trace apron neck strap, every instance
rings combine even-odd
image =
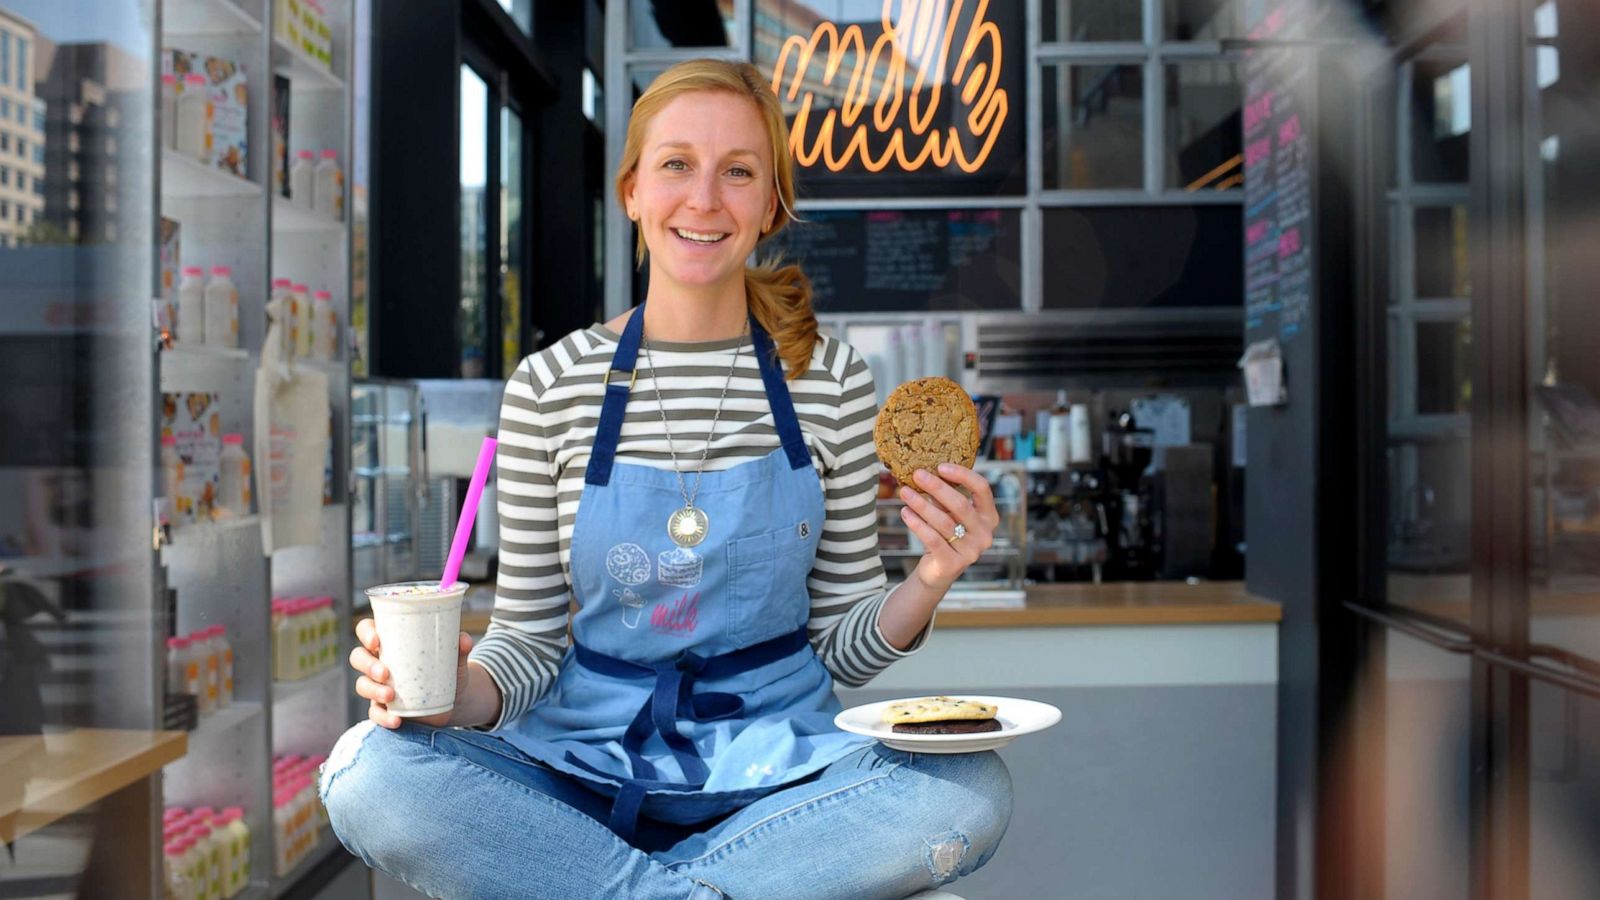
[[[613,468],[626,406],[635,378],[643,331],[645,305],[641,303],[626,323],[605,378],[605,392],[597,432],[586,469],[585,483],[598,486],[607,485]],[[775,346],[752,314],[749,319],[753,347],[778,434],[792,470],[811,465]]]
[[[797,470],[811,465],[811,460],[802,438],[797,416],[782,371],[776,347],[752,314],[750,318],[751,334],[768,400],[774,415],[775,426],[792,469]]]
[[[596,437],[586,472],[586,484],[608,485],[625,409],[636,374],[637,359],[642,339],[645,306],[642,302],[625,325],[610,368],[605,375],[605,393]]]

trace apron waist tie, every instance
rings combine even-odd
[[[716,679],[739,674],[776,662],[807,647],[810,639],[804,626],[795,631],[745,648],[706,658],[688,649],[675,658],[647,664],[616,658],[574,643],[575,659],[579,664],[599,674],[617,678],[655,677],[654,689],[628,727],[621,743],[633,768],[633,778],[623,781],[613,805],[609,827],[625,840],[632,840],[646,790],[660,787],[683,790],[699,788],[707,781],[709,770],[692,741],[678,732],[677,723],[681,718],[703,723],[737,716],[745,709],[742,697],[732,693],[708,691],[696,694],[693,689],[698,678]],[[686,782],[660,782],[655,766],[642,756],[643,745],[652,733],[658,734],[675,756]],[[611,778],[567,753],[567,761],[603,777]]]

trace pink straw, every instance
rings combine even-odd
[[[486,481],[494,461],[498,441],[491,437],[484,437],[476,465],[460,515],[441,582],[441,590],[448,590],[456,582],[466,551],[470,535]]]

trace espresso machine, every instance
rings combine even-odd
[[[1101,583],[1109,555],[1107,537],[1109,530],[1103,491],[1103,477],[1097,469],[1076,469],[1032,481],[1030,501],[1031,556],[1045,581],[1076,580],[1086,576],[1095,583]]]
[[[1154,430],[1139,427],[1130,411],[1112,411],[1102,438],[1102,467],[1110,478],[1105,493],[1109,563],[1113,578],[1132,579],[1151,578],[1155,572],[1155,550],[1158,539],[1152,526],[1150,485],[1144,473],[1153,459],[1155,440]]]

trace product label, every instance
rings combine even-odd
[[[172,499],[175,522],[210,521],[220,486],[221,421],[220,394],[212,392],[163,393],[161,437],[172,436],[176,439],[176,452],[182,464],[179,487]]]

